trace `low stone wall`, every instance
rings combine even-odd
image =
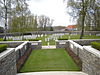
[[[13,49],[7,49],[7,50],[1,53],[0,54],[0,75],[16,75],[16,70],[17,72],[16,67],[16,57],[15,50]]]
[[[100,42],[100,39],[80,39],[76,40],[72,40],[75,42],[83,46],[84,45],[90,45],[92,43],[90,42],[97,41],[95,42]]]
[[[100,75],[100,51],[99,51],[95,49],[90,46],[82,46],[75,42],[71,40],[68,40],[68,43],[66,44],[67,48],[68,49],[72,51],[81,59],[82,63],[82,71],[90,75]]]
[[[100,39],[79,39],[77,40],[72,40],[75,42],[79,45],[83,46],[84,45],[90,45],[91,43],[92,42],[97,41],[95,42],[100,42]],[[56,40],[56,48],[66,48],[67,46],[68,40]]]
[[[13,50],[9,50],[11,51],[7,50],[4,52],[0,53],[0,74],[3,75],[16,75],[16,70],[18,72],[22,66],[23,65],[30,54],[32,50],[31,45],[29,42],[30,41],[22,41],[14,42],[14,40],[11,44],[11,42],[1,42],[1,44],[5,44],[3,43],[8,44],[14,45],[12,44],[14,43],[15,45],[15,43],[19,44],[19,43],[21,44],[17,47],[12,49],[15,49]]]
[[[32,41],[28,42],[31,44],[31,48],[34,50],[43,48],[42,47],[42,43],[41,40],[37,41]]]
[[[69,41],[67,40],[56,40],[56,48],[66,48],[66,43]]]
[[[82,57],[82,63],[83,61],[82,66],[82,71],[88,73],[90,75],[100,75],[100,51],[99,51],[95,49],[90,46],[83,46]]]
[[[30,54],[32,50],[31,47],[31,43],[30,45],[29,41],[26,41],[20,45],[19,46],[15,48],[16,56],[16,63],[18,73],[19,71],[24,63],[25,63],[26,60]]]

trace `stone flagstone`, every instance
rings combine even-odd
[[[20,73],[16,75],[88,75],[88,74],[81,72],[74,72],[62,71],[58,71],[56,72],[36,72],[24,73]]]

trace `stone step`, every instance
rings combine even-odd
[[[20,73],[16,75],[88,75],[88,74],[81,72],[76,72],[68,71],[70,72],[66,71],[56,71],[52,72],[36,72],[24,73]]]

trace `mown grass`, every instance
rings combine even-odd
[[[26,62],[20,71],[21,72],[31,72],[46,71],[79,71],[80,70],[78,66],[74,63],[72,59],[64,49],[56,49],[50,50],[51,49],[47,50],[33,50],[31,54]]]
[[[84,35],[83,39],[100,39],[100,36],[90,35]],[[70,39],[80,39],[80,35],[70,35]],[[63,38],[65,38],[69,39],[69,35],[63,35],[62,39]]]

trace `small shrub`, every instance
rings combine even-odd
[[[3,41],[3,38],[0,38],[0,41]]]
[[[0,53],[7,49],[7,44],[0,44]]]
[[[100,43],[96,42],[91,42],[92,47],[98,50],[100,50]]]
[[[57,40],[69,40],[66,38],[60,38]]]

